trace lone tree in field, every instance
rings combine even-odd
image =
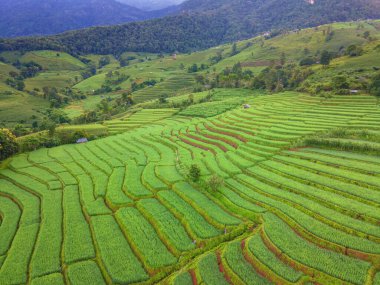
[[[192,164],[189,170],[189,171],[188,175],[190,179],[194,182],[200,181],[199,180],[201,173],[200,167],[196,164]]]
[[[224,185],[224,181],[223,178],[219,177],[218,175],[214,174],[208,179],[207,183],[209,187],[212,191],[217,191],[220,187]]]
[[[4,129],[0,129],[0,161],[5,159],[9,157],[18,152],[19,147],[15,137],[8,129],[2,128]]]

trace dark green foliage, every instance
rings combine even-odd
[[[104,56],[100,58],[99,61],[98,65],[100,69],[101,68],[104,67],[104,66],[109,64],[110,62],[110,57],[108,56]]]
[[[209,67],[204,64],[201,64],[199,67],[195,62],[193,65],[188,68],[188,72],[191,73],[193,73],[204,70],[208,68]]]
[[[232,46],[231,51],[231,56],[233,56],[239,53],[238,48],[237,50],[237,45],[235,42]]]
[[[359,56],[363,54],[363,49],[359,46],[354,45],[350,45],[347,49],[346,51],[346,55],[348,55],[352,57]]]
[[[333,88],[337,90],[342,89],[349,89],[349,84],[346,77],[344,76],[337,76],[332,79],[333,87]]]
[[[243,70],[242,66],[240,62],[238,62],[232,68],[227,68],[222,71],[222,73],[218,74],[216,78],[216,86],[218,87],[237,88],[241,87],[246,86],[250,83],[249,82],[253,77],[253,72],[250,70]]]
[[[157,84],[157,81],[153,79],[149,80],[147,80],[141,83],[139,83],[133,82],[131,86],[132,92],[134,92],[149,86],[151,87]]]
[[[23,63],[17,60],[13,65],[14,66],[18,69],[20,70],[20,75],[19,73],[18,79],[24,79],[28,78],[35,77],[38,73],[39,72],[43,70],[42,66],[32,61],[31,62]]]
[[[2,0],[0,8],[2,12],[2,16],[0,20],[0,37],[12,37],[28,35],[54,34],[63,32],[67,30],[71,30],[94,26],[101,26],[124,23],[158,17],[164,15],[171,10],[163,11],[145,12],[133,7],[121,4],[119,1],[109,0],[57,0],[48,2],[37,0],[20,1],[6,0]]]
[[[380,73],[378,73],[372,78],[370,86],[370,93],[376,96],[379,96],[380,98]]]
[[[159,99],[159,103],[162,104],[167,103],[167,101],[168,95],[164,94],[162,95],[160,95]]]
[[[181,10],[190,12],[151,21],[131,23],[112,27],[101,27],[69,32],[56,36],[27,38],[9,39],[0,40],[0,51],[9,50],[39,50],[43,49],[62,50],[74,54],[113,54],[118,55],[126,51],[165,52],[184,52],[206,48],[223,43],[251,37],[266,31],[271,31],[271,37],[280,31],[315,26],[334,21],[344,21],[367,18],[380,18],[380,10],[376,3],[363,3],[362,1],[348,0],[331,1],[333,0],[318,1],[317,5],[311,5],[304,1],[295,0],[267,1],[254,0],[230,1],[223,0],[209,1],[190,0],[182,5]],[[331,31],[327,36],[331,37]]]
[[[332,60],[332,56],[331,53],[325,50],[321,53],[320,62],[321,64],[325,66],[329,65],[331,60]]]
[[[15,136],[7,129],[0,129],[0,161],[5,159],[9,157],[18,152],[19,147]]]
[[[81,73],[82,78],[85,79],[86,79],[96,74],[96,66],[93,64],[89,63],[87,69]]]
[[[189,170],[189,174],[188,175],[190,179],[194,182],[197,182],[199,180],[201,173],[200,167],[198,165],[194,164],[192,164]]]
[[[264,69],[259,75],[254,78],[252,86],[255,89],[265,89],[270,92],[278,92],[284,89],[293,89],[297,87],[314,72],[307,68],[301,68],[297,66],[292,64],[293,65],[280,66]]]
[[[25,84],[23,80],[16,79],[10,78],[9,77],[6,81],[6,84],[20,91],[23,91],[25,87]]]
[[[312,65],[316,63],[315,59],[311,57],[307,57],[307,58],[302,59],[299,64],[301,66],[308,66]]]

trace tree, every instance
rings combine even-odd
[[[355,45],[351,45],[347,48],[346,52],[346,55],[348,55],[352,57],[359,56],[363,54],[363,50],[362,48]]]
[[[190,67],[188,69],[189,74],[190,73],[194,73],[198,71],[198,67],[196,63],[195,63]]]
[[[208,179],[207,183],[209,187],[212,191],[217,191],[220,187],[224,185],[224,181],[223,178],[219,177],[218,175],[214,174]]]
[[[200,167],[196,164],[192,164],[189,170],[189,171],[188,175],[190,179],[194,182],[200,181],[199,180],[201,173]]]
[[[16,138],[9,129],[2,128],[4,129],[0,129],[0,160],[3,160],[17,153],[19,149],[19,146],[17,142]]]
[[[312,65],[316,63],[314,58],[310,57],[308,57],[303,59],[302,59],[299,64],[301,66],[308,66]]]
[[[164,94],[160,96],[159,99],[159,103],[162,104],[166,103],[167,101],[168,95]]]
[[[332,81],[333,84],[333,88],[337,90],[342,89],[349,89],[349,84],[346,77],[344,76],[335,76]]]
[[[199,74],[197,75],[196,75],[195,79],[197,83],[202,84],[204,84],[205,80],[205,77],[203,75]]]
[[[134,100],[132,95],[130,94],[129,94],[126,99],[126,103],[129,105],[133,105],[134,104]]]
[[[110,57],[108,56],[104,56],[100,58],[99,61],[99,68],[105,67],[104,66],[109,64],[110,62]]]
[[[33,121],[32,126],[33,130],[36,131],[37,131],[39,126],[37,121]]]
[[[329,65],[332,58],[330,53],[327,51],[325,50],[321,53],[320,62],[322,65],[327,66]]]
[[[375,96],[380,97],[380,73],[379,73],[374,76],[373,77],[370,84],[370,93]]]
[[[237,45],[235,42],[232,46],[231,51],[231,56],[233,56],[239,53],[238,48],[237,50]]]
[[[25,128],[22,124],[16,124],[14,128],[13,129],[13,134],[18,137],[23,135],[27,134],[28,131]]]
[[[23,91],[25,87],[25,83],[22,81],[20,80],[16,82],[16,89],[20,91]]]

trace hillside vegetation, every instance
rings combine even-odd
[[[148,21],[108,27],[100,27],[68,32],[59,35],[47,37],[35,37],[0,40],[0,51],[19,50],[23,51],[42,50],[59,50],[75,54],[87,54],[91,53],[119,55],[125,51],[154,52],[185,52],[204,49],[227,42],[245,39],[267,32],[282,30],[292,30],[324,24],[336,21],[349,21],[363,19],[375,19],[380,17],[380,9],[379,2],[374,0],[317,0],[313,6],[304,0],[280,0],[263,1],[259,0],[209,1],[190,0],[179,6],[178,11],[171,16]]]
[[[136,21],[140,21],[155,18],[166,15],[169,11],[161,11],[149,12],[143,11],[131,6],[123,4],[119,1],[111,0],[53,0],[48,0],[44,1],[36,0],[2,0],[0,3],[0,8],[2,12],[0,16],[0,37],[14,37],[40,35],[48,35],[60,33],[67,31],[95,26],[113,25]]]
[[[72,54],[59,50],[4,51],[0,53],[0,159],[4,158],[0,168],[0,284],[56,285],[109,284],[219,285],[224,284],[380,285],[380,20],[354,22],[340,22],[296,31],[268,34],[191,53],[164,54],[123,51],[118,54]]]
[[[217,87],[242,87],[272,92],[278,89],[297,89],[321,96],[330,96],[344,87],[343,93],[353,89],[367,94],[372,76],[380,69],[380,44],[379,39],[380,25],[378,21],[338,23],[282,34],[271,38],[262,36],[232,44],[228,44],[202,51],[186,54],[177,54],[174,60],[172,55],[124,52],[118,59],[113,56],[88,55],[76,58],[66,53],[53,51],[11,52],[0,53],[2,60],[0,71],[0,90],[2,106],[8,106],[0,111],[0,118],[4,126],[13,128],[20,124],[25,130],[45,128],[52,118],[58,124],[75,120],[82,115],[77,123],[98,122],[111,119],[115,116],[140,108],[139,103],[144,103],[143,108],[184,108],[192,102],[188,100],[190,93]],[[325,66],[317,63],[320,59],[323,51],[327,51],[331,60],[329,65]],[[346,52],[352,46],[362,51],[353,57]],[[336,85],[334,77],[344,76],[345,80]],[[28,112],[11,111],[22,106]],[[49,106],[55,109],[54,116],[48,114]],[[219,100],[219,98],[204,98],[202,102]],[[312,61],[304,66],[299,66],[300,61]],[[168,98],[183,96],[174,102]],[[277,83],[277,76],[284,77]],[[20,78],[20,74],[26,73],[25,77]],[[281,60],[285,64],[281,68]],[[35,65],[27,67],[31,62]],[[298,78],[296,82],[292,77]],[[69,118],[64,118],[65,113]]]

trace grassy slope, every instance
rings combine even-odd
[[[180,85],[176,82],[184,82],[183,78],[188,76],[187,68],[195,63],[210,65],[210,58],[220,53],[224,59],[204,72],[221,72],[224,68],[233,66],[237,61],[245,64],[256,73],[270,65],[272,61],[278,61],[284,51],[288,62],[298,63],[301,58],[318,54],[324,49],[336,52],[342,47],[346,47],[352,44],[363,45],[366,52],[363,56],[356,58],[343,57],[332,61],[330,69],[322,69],[317,64],[314,68],[317,73],[310,78],[310,82],[317,82],[333,76],[340,72],[344,72],[353,78],[359,76],[371,74],[374,66],[379,66],[379,52],[373,48],[379,44],[380,34],[379,20],[373,22],[337,23],[290,33],[266,40],[259,37],[237,43],[238,49],[242,51],[234,56],[230,56],[231,45],[229,44],[194,53],[177,55],[177,60],[173,60],[171,54],[159,59],[158,55],[139,53],[125,53],[121,57],[133,56],[137,58],[130,61],[130,65],[120,68],[115,58],[111,56],[111,63],[101,69],[96,70],[98,74],[76,84],[76,79],[81,78],[80,73],[84,67],[83,63],[67,54],[61,52],[58,58],[57,53],[48,51],[29,52],[23,55],[17,52],[5,52],[0,55],[12,62],[18,59],[22,61],[34,60],[47,69],[36,77],[25,80],[27,90],[40,89],[44,86],[53,86],[61,88],[72,87],[85,93],[90,94],[104,84],[106,72],[115,71],[129,75],[129,79],[114,87],[122,89],[114,94],[118,94],[130,89],[132,81],[142,82],[151,79],[163,82],[154,87],[139,91],[134,94],[137,102],[158,98],[161,94],[178,95],[188,93],[192,89],[187,85]],[[82,113],[87,107],[77,107],[83,105],[82,101],[72,103],[72,107],[66,108],[71,116]],[[15,69],[9,65],[2,65],[0,69],[0,81],[4,82],[9,72]],[[96,66],[101,56],[88,54],[88,57]],[[330,26],[334,34],[330,41],[326,41],[326,31]],[[363,34],[366,30],[370,32],[373,42],[364,39]],[[95,98],[89,97],[87,106],[94,106],[93,102],[98,102]],[[364,73],[357,71],[364,68]],[[3,98],[4,105],[7,98]],[[3,86],[0,90],[6,90]],[[304,49],[308,50],[307,55]],[[76,112],[71,110],[80,110]]]
[[[30,124],[32,121],[32,116],[36,116],[37,118],[41,118],[40,112],[48,108],[49,107],[49,103],[41,98],[34,97],[24,93],[20,92],[16,92],[11,88],[4,84],[0,83],[0,89],[3,91],[9,91],[13,94],[9,95],[0,92],[0,122],[4,123],[7,126],[12,126],[17,123],[23,120]]]

